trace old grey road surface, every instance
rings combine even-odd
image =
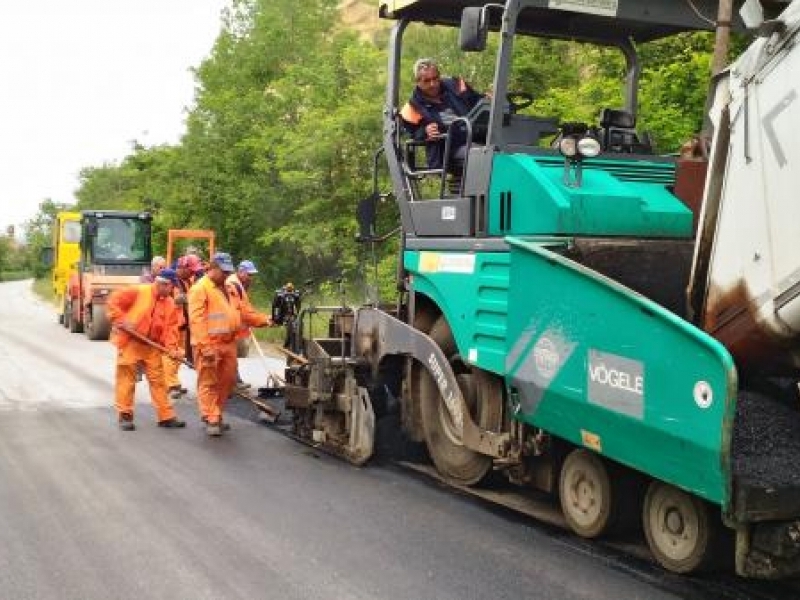
[[[182,431],[156,428],[144,384],[139,384],[135,433],[118,431],[112,408],[113,350],[107,342],[92,342],[57,325],[52,307],[33,298],[29,281],[0,285],[0,599],[293,599],[401,599],[606,598],[611,599],[700,597],[695,587],[682,588],[660,570],[619,559],[529,520],[520,520],[389,465],[358,469],[299,444],[255,422],[231,417],[232,431],[219,439],[208,439],[199,425],[192,397],[178,405],[189,426]],[[245,374],[254,384],[267,377],[258,357],[245,360]],[[190,385],[191,373],[182,373]]]

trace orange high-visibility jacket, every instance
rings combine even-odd
[[[237,338],[241,339],[249,337],[249,332],[251,327],[260,327],[265,325],[270,321],[271,317],[254,309],[249,299],[247,292],[237,274],[233,272],[226,280],[225,284],[227,292],[232,304],[239,310],[242,321],[240,328],[237,334]]]
[[[227,343],[235,340],[242,321],[238,309],[231,301],[226,292],[225,288],[216,286],[209,276],[205,276],[192,286],[188,294],[189,320],[191,342],[193,346],[202,346],[217,343]]]
[[[142,284],[119,289],[113,292],[108,301],[107,308],[109,318],[114,325],[128,324],[138,333],[159,344],[171,349],[178,346],[177,328],[181,318],[180,311],[171,296],[161,298],[157,297],[156,284]],[[115,327],[110,340],[121,349],[129,342],[132,336]]]

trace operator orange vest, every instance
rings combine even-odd
[[[242,323],[239,311],[228,297],[224,287],[217,287],[209,277],[205,276],[201,279],[189,290],[189,320],[192,346],[205,345],[211,343],[226,343],[234,341]]]
[[[114,292],[108,300],[108,314],[112,323],[128,322],[132,324],[136,332],[159,344],[171,349],[177,345],[177,326],[181,318],[180,313],[171,296],[160,298],[156,296],[155,284],[143,284],[120,289]],[[130,341],[131,335],[115,327],[111,336],[111,342],[119,348],[123,348]]]

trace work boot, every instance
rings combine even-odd
[[[231,428],[230,424],[221,420],[220,420],[218,424],[222,432],[223,431],[229,431]],[[201,418],[202,422],[207,426],[208,422],[206,418]]]
[[[206,433],[210,436],[217,437],[222,435],[222,429],[220,423],[206,423]]]
[[[158,422],[158,427],[171,428],[181,428],[185,427],[186,423],[180,420],[175,417],[164,420]]]
[[[186,393],[186,389],[179,386],[174,386],[169,388],[168,392],[171,399],[176,400],[181,398],[184,393]]]
[[[123,431],[132,431],[136,429],[135,425],[133,421],[133,415],[129,413],[122,413],[119,417],[119,428]]]

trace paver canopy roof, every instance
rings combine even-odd
[[[520,0],[524,8],[517,23],[517,33],[547,37],[611,43],[621,39],[630,39],[636,42],[644,42],[686,31],[714,29],[718,2],[714,0]],[[380,0],[380,15],[385,18],[403,19],[453,26],[459,26],[462,8],[490,4],[485,0]],[[737,14],[743,0],[734,0],[734,30],[744,29]],[[490,10],[492,29],[499,29],[500,10]]]

